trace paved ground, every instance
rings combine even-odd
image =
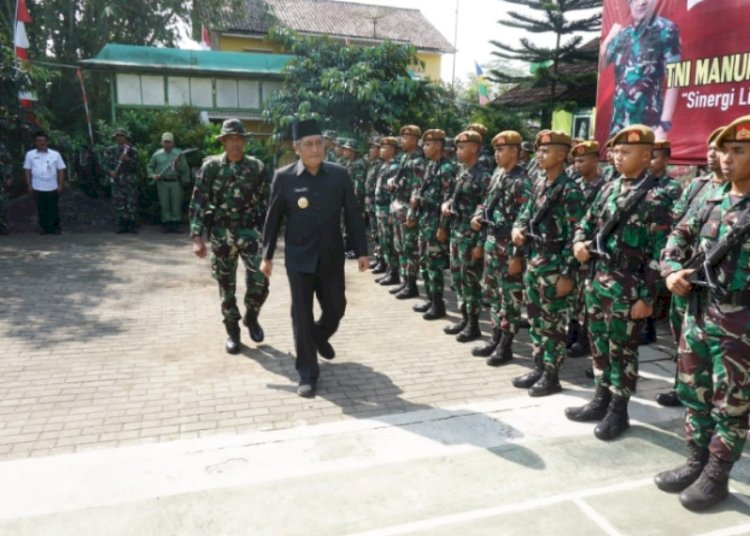
[[[529,350],[525,333],[519,340],[515,364],[490,370],[463,345],[442,334],[443,321],[427,323],[410,310],[412,302],[399,302],[348,263],[348,313],[334,341],[338,357],[324,366],[317,399],[296,398],[288,293],[281,260],[272,279],[271,296],[261,316],[267,339],[260,347],[249,342],[240,356],[224,354],[217,291],[206,262],[192,258],[186,239],[146,230],[134,238],[109,234],[15,235],[0,241],[0,472],[0,534],[100,534],[534,534],[554,532],[584,534],[750,534],[750,463],[745,459],[734,471],[734,498],[717,512],[697,517],[682,510],[675,497],[659,493],[649,481],[654,472],[680,462],[683,452],[679,437],[681,412],[656,407],[652,395],[668,387],[673,370],[667,345],[641,348],[642,380],[632,407],[634,430],[609,446],[593,439],[590,425],[571,424],[561,417],[562,408],[590,397],[590,383],[582,376],[588,360],[569,360],[564,369],[565,394],[536,401],[510,386],[510,378],[527,370]]]

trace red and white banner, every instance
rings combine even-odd
[[[211,43],[210,36],[208,28],[204,25],[202,25],[201,30],[201,45],[202,49],[207,50],[211,50]]]
[[[602,144],[621,128],[630,124],[643,123],[655,129],[658,139],[670,139],[672,147],[672,162],[686,164],[704,164],[706,156],[706,139],[713,130],[741,115],[750,114],[750,33],[747,28],[749,2],[745,0],[604,0],[602,39],[600,47],[596,126],[596,138]]]
[[[29,43],[26,31],[26,24],[31,24],[32,20],[27,8],[25,0],[17,0],[16,9],[14,33],[14,44],[16,57],[22,69],[27,70],[28,54]],[[19,94],[19,99],[22,106],[30,109],[32,101],[36,100],[35,95],[28,91],[21,91]]]

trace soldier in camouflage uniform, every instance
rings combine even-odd
[[[590,345],[588,340],[585,304],[585,296],[588,286],[588,263],[579,267],[577,284],[570,300],[570,316],[568,328],[568,337],[566,345],[568,357],[582,357],[590,354]],[[576,183],[582,191],[584,199],[584,212],[590,207],[604,183],[603,179],[598,171],[598,162],[599,144],[595,141],[585,141],[574,146],[571,152],[578,177]]]
[[[619,175],[614,164],[614,150],[611,144],[608,140],[606,153],[607,163],[602,170],[601,175],[605,183],[613,180],[619,176]]]
[[[139,186],[139,177],[140,167],[138,151],[132,146],[129,135],[125,129],[116,129],[114,136],[116,143],[105,151],[104,167],[110,178],[112,186],[112,198],[118,221],[117,233],[137,233],[137,217]]]
[[[576,230],[574,241],[574,253],[579,263],[595,262],[595,272],[586,295],[589,337],[592,345],[596,390],[592,401],[581,407],[565,409],[566,416],[573,421],[602,421],[595,429],[595,436],[602,440],[612,439],[622,434],[629,426],[627,406],[631,395],[635,392],[638,375],[638,345],[641,323],[652,314],[658,278],[658,259],[665,242],[670,221],[669,208],[671,203],[664,190],[656,187],[656,179],[648,171],[654,139],[654,131],[643,125],[634,125],[619,132],[613,140],[617,169],[621,177],[604,185]],[[604,236],[594,236],[606,226],[615,226]]]
[[[267,210],[270,192],[270,183],[262,161],[244,154],[244,147],[248,136],[241,121],[237,119],[228,119],[223,123],[219,139],[226,149],[223,153],[207,158],[199,171],[189,208],[189,219],[194,253],[201,258],[206,255],[206,247],[202,238],[204,230],[210,242],[212,275],[218,282],[221,301],[221,310],[228,335],[225,348],[228,353],[235,354],[240,351],[240,314],[235,299],[238,256],[246,268],[246,292],[244,300],[246,312],[243,322],[248,328],[251,339],[256,342],[263,342],[264,334],[258,320],[259,312],[268,295],[269,289],[268,279],[260,272],[262,228]]]
[[[386,268],[382,256],[380,249],[377,232],[377,222],[374,201],[374,193],[378,175],[383,163],[379,156],[379,139],[371,138],[368,143],[368,157],[366,161],[365,192],[365,210],[367,215],[368,231],[368,241],[372,243],[373,249],[373,258],[370,267],[374,274],[380,274],[384,273]]]
[[[720,161],[727,183],[715,188],[703,206],[689,211],[671,233],[662,256],[661,270],[670,291],[685,298],[694,291],[698,302],[686,312],[678,364],[678,391],[680,399],[687,408],[685,427],[689,456],[684,466],[657,474],[654,480],[660,489],[672,492],[682,491],[678,500],[689,510],[704,510],[724,500],[729,495],[728,482],[732,467],[742,456],[747,437],[750,410],[750,255],[750,114],[735,120],[716,137],[716,145],[721,150]],[[711,259],[712,278],[701,268],[698,273],[685,267],[691,252]],[[714,281],[715,287],[711,289],[695,287],[693,278],[703,281]],[[726,243],[730,232],[735,238]]]
[[[613,24],[608,35],[601,44],[603,65],[614,64],[614,76],[615,84],[609,132],[611,136],[626,126],[634,124],[644,124],[655,130],[656,139],[666,139],[671,123],[678,96],[678,88],[664,89],[667,64],[680,61],[680,40],[678,27],[671,21],[655,14],[657,0],[649,0],[645,2],[629,1],[633,24],[623,28],[619,23]]]
[[[325,155],[324,158],[327,162],[337,163],[337,158],[334,150],[336,137],[336,132],[331,130],[325,130],[322,135],[324,142]]]
[[[488,172],[492,173],[495,166],[495,161],[493,155],[483,143],[478,160],[478,164]],[[474,131],[480,134],[483,140],[487,140],[488,128],[481,123],[472,123],[466,127],[466,130]]]
[[[10,154],[5,144],[0,143],[0,236],[8,235],[9,231],[7,217],[7,206],[9,201],[6,189],[10,184],[12,170]]]
[[[714,189],[724,183],[724,177],[720,167],[719,155],[715,140],[724,127],[719,127],[711,133],[707,141],[708,148],[707,155],[708,166],[711,171],[710,175],[700,176],[689,183],[678,200],[672,207],[672,214],[673,228],[691,211],[703,206],[704,202],[712,195]],[[669,322],[676,348],[679,348],[682,336],[682,326],[688,303],[684,297],[674,294],[671,298],[669,314]],[[668,392],[656,394],[656,402],[663,406],[673,407],[682,405],[674,389]],[[677,352],[673,358],[677,361]],[[675,375],[675,389],[677,383],[677,379]]]
[[[472,349],[472,354],[479,357],[487,357],[487,365],[498,366],[508,362],[513,358],[512,343],[520,325],[523,296],[523,260],[521,252],[511,242],[511,229],[521,209],[531,195],[531,186],[525,169],[518,163],[522,137],[517,131],[502,131],[492,139],[497,167],[493,174],[487,196],[475,212],[471,224],[474,231],[482,231],[484,237],[484,266],[483,289],[490,306],[490,321],[492,328],[492,337],[486,346]]]
[[[386,136],[380,140],[380,158],[383,162],[376,180],[373,198],[376,214],[379,244],[383,260],[387,268],[385,274],[375,281],[384,286],[399,284],[401,280],[397,256],[394,249],[392,219],[390,212],[391,195],[387,187],[388,182],[397,177],[400,169],[400,159],[397,154],[399,145],[395,137]]]
[[[456,339],[460,342],[469,342],[482,337],[478,322],[482,303],[481,286],[484,253],[481,234],[471,229],[471,218],[486,196],[491,177],[490,173],[484,168],[478,165],[478,159],[483,140],[479,133],[467,130],[456,136],[457,156],[460,164],[452,197],[442,205],[441,240],[450,225],[450,264],[451,276],[462,318],[458,323],[444,328],[446,334],[457,335]]]
[[[347,138],[343,140],[342,149],[342,157],[341,164],[346,168],[353,183],[355,195],[364,222],[365,220],[365,200],[366,194],[365,190],[366,166],[364,159],[359,156],[356,139],[351,138]],[[347,243],[346,257],[349,259],[355,259],[357,254],[349,247],[348,240]],[[346,236],[346,222],[342,213],[342,236]]]
[[[415,125],[407,125],[400,129],[403,153],[401,156],[400,169],[397,176],[389,179],[388,186],[391,192],[392,200],[390,209],[393,227],[394,245],[397,254],[403,286],[389,291],[399,299],[406,299],[418,296],[417,275],[419,262],[418,249],[418,238],[419,232],[416,219],[408,217],[409,207],[412,192],[421,184],[425,168],[425,162],[417,148],[417,142],[422,134],[421,129]]]
[[[446,133],[439,129],[431,129],[422,134],[423,148],[427,163],[421,184],[412,193],[407,220],[418,220],[419,239],[418,244],[420,271],[428,299],[423,303],[413,306],[413,311],[423,313],[423,319],[432,320],[444,317],[446,313],[443,297],[444,289],[444,271],[448,266],[448,244],[437,240],[437,233],[440,222],[440,207],[450,196],[455,185],[456,167],[453,163],[443,157],[443,149]]]
[[[571,147],[571,138],[563,132],[544,130],[537,135],[535,142],[540,169],[544,172],[534,184],[531,195],[513,225],[512,238],[514,245],[520,248],[527,246],[527,269],[524,276],[528,315],[531,323],[530,334],[533,345],[534,369],[529,373],[513,379],[513,385],[518,388],[527,388],[530,396],[546,396],[560,391],[559,370],[566,356],[565,346],[569,295],[574,290],[577,265],[571,250],[573,228],[583,215],[583,196],[580,189],[564,172],[566,159]]]
[[[449,161],[457,167],[458,163],[456,157],[456,148],[455,143],[453,138],[446,137],[443,149],[443,158]]]

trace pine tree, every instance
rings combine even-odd
[[[515,83],[526,87],[544,89],[542,98],[529,107],[540,114],[542,127],[548,127],[551,123],[552,112],[556,109],[565,108],[568,103],[560,102],[560,95],[567,89],[590,79],[592,73],[574,74],[564,67],[589,62],[596,62],[597,50],[582,49],[583,38],[580,33],[601,31],[601,11],[574,20],[570,15],[584,10],[601,9],[603,0],[503,0],[508,3],[525,7],[534,11],[539,16],[529,16],[513,11],[507,12],[509,19],[497,21],[500,25],[525,30],[530,34],[554,33],[555,37],[555,47],[538,46],[530,37],[521,38],[519,47],[509,46],[493,40],[492,44],[498,49],[492,54],[505,60],[522,61],[530,64],[534,69],[533,74],[522,76],[494,69],[490,72],[492,79],[500,83]]]

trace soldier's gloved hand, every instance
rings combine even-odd
[[[648,304],[642,300],[639,300],[632,305],[630,312],[630,318],[634,320],[638,320],[648,318],[652,316],[653,312],[653,306]]]
[[[521,273],[523,268],[523,261],[521,257],[512,257],[509,263],[508,270],[508,275],[513,276],[517,275]]]
[[[691,269],[684,269],[673,273],[668,276],[665,281],[668,290],[672,293],[685,298],[692,290],[692,286],[686,279],[695,271]]]
[[[588,249],[590,241],[586,242],[577,242],[573,245],[573,249],[574,257],[581,263],[585,263],[589,261],[591,257],[591,255]]]
[[[518,247],[522,247],[526,242],[526,238],[522,230],[515,227],[512,231],[511,236],[513,244]]]
[[[568,295],[573,291],[574,287],[574,282],[571,278],[564,276],[560,276],[556,283],[556,289],[557,297],[564,297]]]
[[[481,228],[481,218],[477,217],[473,217],[470,223],[470,226],[473,231],[477,232],[482,229]]]
[[[206,255],[206,248],[205,244],[200,236],[193,237],[193,253],[200,258],[204,258]]]

